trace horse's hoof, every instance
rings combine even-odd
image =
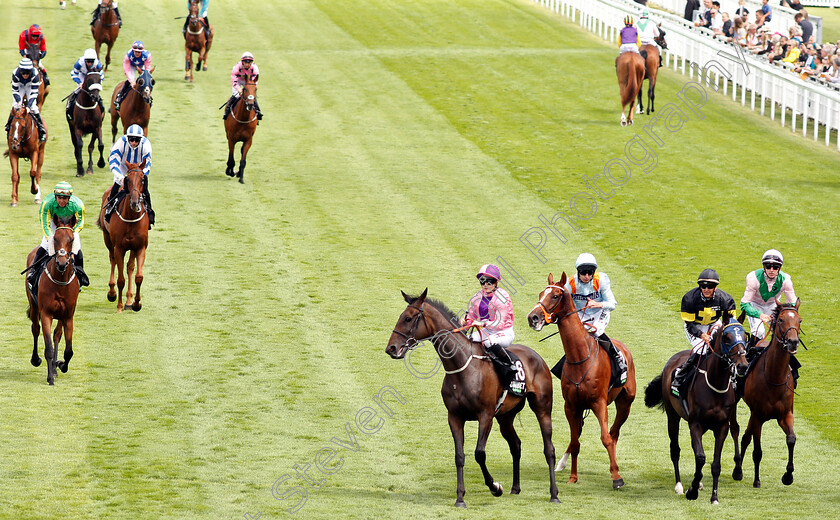
[[[625,486],[625,481],[621,478],[615,480],[614,479],[612,484],[614,489],[619,489]]]
[[[58,365],[58,367],[62,373],[66,373],[68,370],[68,366],[66,362],[64,361],[59,361],[57,367]]]
[[[702,491],[703,489],[704,491],[704,486],[702,481],[701,481],[698,486],[698,490]]]
[[[622,119],[621,124],[622,127],[626,127],[628,123],[626,122],[628,121],[623,120]]]
[[[85,173],[82,171],[77,171],[77,172],[76,176],[79,177],[84,177]]]
[[[33,366],[36,367],[40,366],[42,362],[42,359],[39,357],[35,358],[31,358],[31,360],[30,361]]]
[[[521,490],[521,488],[517,487],[513,487],[510,492],[510,494],[514,494],[516,495],[520,494]]]
[[[683,486],[681,482],[677,482],[674,489],[676,494],[681,495],[685,494],[684,493],[684,491]]]
[[[628,126],[632,126],[634,122],[631,118],[630,120],[628,120],[627,124]]]
[[[716,499],[712,499],[711,502],[712,505],[719,505],[719,501]]]
[[[143,305],[139,302],[135,302],[135,303],[131,305],[131,307],[134,312],[138,312],[141,310],[142,306]]]
[[[206,65],[202,67],[202,71],[207,71],[207,69]]]
[[[227,169],[225,172],[226,175],[230,177],[234,177],[235,175],[234,171],[233,171],[231,167],[231,169]]]
[[[88,175],[92,175],[94,172],[92,168],[88,168],[86,171],[87,176]]]
[[[189,76],[190,75],[185,75],[184,79],[187,80],[191,79],[189,77]]]
[[[113,302],[116,301],[116,294],[114,293],[115,294],[108,293],[107,296],[107,298],[109,302]]]
[[[737,481],[741,481],[743,478],[743,473],[741,469],[742,468],[736,467],[733,471],[732,476],[733,480]]]
[[[793,474],[791,473],[785,473],[781,479],[783,484],[787,486],[792,484],[794,479],[793,478]]]
[[[239,176],[239,181],[237,181],[241,184],[244,184],[244,180],[242,176]]]
[[[106,164],[104,160],[100,158],[97,163],[97,167],[100,168],[104,168]]]
[[[755,488],[759,488],[761,487],[761,483],[760,480],[755,480],[753,484],[754,489]]]
[[[16,202],[11,202],[10,205],[10,207],[17,207],[18,205],[18,203]]]
[[[501,484],[497,482],[493,482],[493,488],[491,489],[491,493],[494,497],[498,497],[502,496],[503,492],[503,488]]]
[[[559,504],[561,503],[559,499],[557,498],[552,498],[550,501],[550,503]]]
[[[467,507],[464,501],[463,500],[459,500],[455,502],[455,507],[464,508],[466,508]]]
[[[695,500],[698,498],[699,492],[697,488],[690,488],[686,493],[685,495],[688,500]]]
[[[568,481],[566,482],[569,484],[573,484],[577,483],[578,480],[576,476],[574,477],[570,477]]]

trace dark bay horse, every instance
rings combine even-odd
[[[456,507],[466,507],[464,500],[465,489],[463,472],[465,460],[464,447],[464,426],[466,421],[478,421],[478,437],[474,456],[482,471],[485,483],[494,497],[502,496],[502,485],[494,481],[485,464],[486,457],[485,448],[495,416],[503,436],[508,443],[513,460],[513,478],[511,494],[520,493],[519,474],[521,442],[514,428],[514,418],[523,408],[526,400],[538,419],[544,445],[544,453],[549,469],[551,503],[560,503],[553,469],[555,453],[551,438],[552,434],[551,412],[553,401],[551,374],[544,360],[533,349],[520,345],[513,345],[508,349],[517,355],[524,366],[527,393],[525,397],[516,397],[508,394],[497,412],[497,404],[503,394],[503,387],[481,343],[472,342],[457,326],[458,320],[454,313],[438,301],[426,298],[427,289],[418,297],[414,298],[402,293],[408,305],[399,317],[385,352],[395,359],[403,359],[407,352],[419,346],[424,339],[429,339],[437,352],[445,372],[442,385],[441,394],[448,413],[448,420],[455,445],[455,459],[457,474],[457,490]]]
[[[121,313],[123,309],[122,295],[126,280],[124,273],[124,254],[129,251],[129,258],[127,263],[128,283],[125,306],[129,306],[136,312],[141,310],[140,290],[143,280],[143,270],[148,242],[149,223],[143,200],[143,171],[145,160],[141,164],[127,163],[128,170],[123,183],[124,198],[120,201],[109,222],[105,221],[105,207],[109,197],[111,188],[106,189],[102,197],[102,207],[96,224],[103,232],[104,241],[109,253],[111,268],[107,298],[110,302],[117,301],[117,310]],[[137,273],[133,280],[136,285],[136,296],[132,288],[132,278],[136,263]],[[117,284],[119,295],[115,290],[115,270],[118,266],[119,272]]]
[[[94,47],[98,59],[100,56],[100,48],[103,43],[106,45],[107,49],[104,61],[104,70],[107,71],[110,63],[110,56],[111,50],[119,34],[119,22],[115,12],[112,0],[103,0],[99,6],[100,15],[91,29],[92,34],[95,41]]]
[[[13,110],[13,118],[7,138],[9,148],[3,153],[10,158],[12,173],[12,195],[11,206],[15,208],[18,204],[18,188],[20,179],[19,170],[19,162],[21,158],[29,160],[31,165],[29,174],[31,179],[30,192],[35,196],[34,203],[41,204],[40,181],[44,155],[45,141],[39,141],[37,128],[34,119],[29,113],[24,101],[18,110]]]
[[[667,49],[667,44],[665,40],[665,31],[660,28],[660,32],[659,36],[654,38],[657,45],[653,45],[647,44],[642,46],[642,50],[646,51],[647,57],[645,61],[645,72],[644,79],[648,79],[648,94],[647,92],[648,104],[646,114],[647,115],[654,111],[655,86],[659,67],[660,67],[661,59],[659,48]],[[638,114],[645,110],[642,100],[642,86],[641,83],[638,95]]]
[[[579,439],[583,425],[583,411],[592,409],[600,425],[601,440],[609,455],[611,476],[615,490],[624,486],[624,482],[619,473],[616,457],[616,447],[621,427],[627,419],[636,394],[635,367],[630,350],[621,342],[612,338],[613,343],[625,356],[627,363],[627,379],[625,385],[610,389],[611,373],[611,363],[608,354],[600,347],[598,342],[583,326],[569,292],[564,289],[567,279],[565,272],[556,285],[551,273],[548,277],[548,286],[542,293],[538,303],[527,317],[530,327],[538,331],[546,324],[557,323],[566,357],[561,380],[561,387],[565,402],[564,410],[570,427],[571,441],[556,470],[563,470],[570,454],[572,461],[569,483],[574,483],[578,481],[577,460],[580,449]],[[616,403],[616,416],[612,426],[608,430],[608,404]]]
[[[81,177],[85,175],[82,157],[83,137],[91,133],[91,139],[88,146],[89,160],[86,174],[93,174],[93,165],[92,158],[94,143],[98,142],[99,159],[96,167],[103,168],[106,164],[103,156],[104,146],[102,139],[102,131],[101,127],[104,115],[100,106],[101,78],[99,72],[92,71],[87,73],[75,102],[69,113],[68,123],[77,166],[77,176]]]
[[[152,92],[155,82],[150,71],[144,69],[135,81],[135,86],[131,87],[123,100],[119,111],[116,110],[114,103],[117,96],[126,80],[117,84],[112,95],[109,111],[111,118],[112,144],[116,140],[117,130],[117,122],[121,121],[124,133],[131,124],[138,124],[144,129],[144,136],[148,136],[148,128],[152,103]]]
[[[667,415],[671,459],[674,467],[676,483],[675,491],[678,495],[683,493],[679,467],[679,428],[681,419],[688,421],[695,458],[695,473],[691,486],[685,493],[687,500],[696,500],[702,485],[702,470],[706,460],[702,439],[703,434],[711,429],[715,437],[714,456],[711,466],[713,488],[710,500],[712,504],[718,504],[718,483],[721,470],[721,454],[729,429],[730,423],[736,412],[737,400],[732,382],[735,371],[743,375],[748,366],[745,356],[745,334],[742,326],[733,317],[715,337],[711,350],[699,363],[693,380],[687,392],[688,413],[677,396],[672,395],[670,388],[674,370],[685,362],[691,352],[687,350],[677,353],[668,360],[662,372],[647,385],[645,392],[645,404],[649,407],[660,405]],[[740,457],[736,441],[735,451],[736,464]],[[737,432],[732,436],[737,438]]]
[[[244,169],[246,165],[246,158],[251,145],[258,124],[255,106],[257,91],[257,86],[252,80],[245,83],[241,95],[232,108],[229,116],[224,122],[229,148],[229,153],[227,163],[226,174],[231,177],[235,176],[239,178],[239,183],[244,183]],[[234,172],[235,161],[234,156],[235,145],[241,141],[241,157],[238,171]]]
[[[798,299],[796,304],[785,304],[777,306],[772,321],[773,336],[769,345],[748,373],[744,382],[744,400],[750,408],[750,419],[741,444],[741,450],[744,455],[752,437],[755,439],[753,458],[755,469],[753,487],[760,488],[759,468],[762,457],[761,440],[762,425],[768,420],[775,419],[786,435],[786,442],[788,449],[788,464],[782,479],[784,485],[792,485],[794,468],[793,456],[796,437],[793,428],[794,385],[789,364],[791,356],[796,354],[799,342],[801,319],[798,310],[800,303]],[[741,474],[740,462],[736,467],[734,474]]]
[[[185,79],[193,83],[192,58],[193,52],[198,53],[198,58],[195,67],[196,71],[202,70],[207,71],[206,59],[213,41],[212,27],[209,27],[210,34],[209,39],[205,32],[204,20],[199,15],[199,4],[195,1],[190,2],[187,30],[185,37],[185,49],[186,53],[185,64]]]
[[[40,58],[40,48],[38,43],[27,43],[26,55],[32,62],[35,69],[38,70],[41,80],[38,91],[38,96],[36,102],[40,112],[46,97],[49,93],[49,87],[46,83],[46,80],[44,72],[40,70],[39,66]]]
[[[34,343],[31,361],[32,366],[40,366],[42,361],[38,354],[38,335],[43,334],[48,371],[47,381],[49,385],[53,385],[57,374],[56,367],[66,374],[72,354],[73,321],[80,285],[75,273],[71,253],[74,236],[73,227],[77,223],[74,215],[68,219],[60,220],[56,217],[52,220],[56,227],[53,237],[53,242],[56,254],[48,260],[40,277],[37,287],[37,303],[26,285],[26,291],[29,304],[28,315],[32,323],[31,327]],[[64,361],[58,362],[57,357],[58,345],[63,333],[65,340]],[[37,247],[28,254],[27,267],[31,266],[36,253]],[[52,328],[53,319],[57,322],[54,334]]]
[[[636,98],[639,94],[645,71],[645,62],[641,55],[635,52],[622,52],[616,60],[616,67],[622,107],[621,126],[633,125],[634,106]]]

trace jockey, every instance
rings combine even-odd
[[[13,107],[16,111],[21,105],[25,97],[28,109],[36,124],[40,141],[46,141],[46,130],[42,121],[37,104],[37,100],[38,92],[41,80],[38,71],[34,69],[32,61],[28,58],[23,58],[12,75],[12,85]],[[11,113],[5,127],[5,131],[8,133],[10,129],[13,113]]]
[[[203,18],[205,35],[208,40],[211,36],[209,20],[208,21],[207,13],[209,5],[209,0],[201,0],[201,4],[199,8],[199,16],[202,20]],[[189,16],[187,16],[184,24],[182,32],[186,38],[186,32],[188,28],[189,22]],[[190,6],[194,2],[198,3],[198,0],[188,0],[188,11]]]
[[[33,23],[30,28],[23,31],[19,37],[19,52],[22,57],[27,57],[26,51],[29,44],[37,44],[39,47],[39,67],[45,86],[50,86],[50,81],[44,68],[41,62],[47,54],[45,39],[39,25]]]
[[[155,214],[151,204],[148,188],[148,177],[152,161],[152,147],[150,142],[144,135],[142,128],[137,123],[128,127],[126,134],[119,139],[113,146],[109,155],[109,165],[114,177],[114,183],[106,205],[105,220],[109,222],[117,203],[119,191],[123,187],[123,183],[127,170],[126,163],[140,163],[145,160],[143,187],[143,195],[150,226],[154,224]]]
[[[677,368],[670,388],[673,394],[679,396],[679,389],[689,371],[689,367],[696,367],[701,356],[708,352],[710,346],[722,325],[721,319],[735,318],[736,313],[734,300],[732,296],[722,290],[716,289],[720,282],[717,272],[712,269],[705,269],[698,278],[698,286],[685,294],[681,304],[681,313],[687,338],[691,346],[691,354],[684,364]]]
[[[32,264],[33,268],[29,272],[27,279],[31,293],[36,291],[34,284],[46,260],[55,255],[53,240],[55,225],[52,221],[52,217],[56,215],[61,218],[75,214],[76,222],[73,228],[74,236],[71,253],[74,257],[74,267],[81,287],[89,286],[89,280],[83,269],[83,257],[81,249],[79,232],[84,226],[85,209],[82,201],[72,194],[72,186],[67,182],[60,182],[55,187],[53,193],[46,196],[40,207],[40,221],[44,236]]]
[[[104,73],[102,70],[102,66],[97,57],[94,49],[90,48],[85,50],[83,56],[78,59],[71,70],[70,74],[71,78],[77,85],[73,93],[69,96],[67,104],[67,111],[68,119],[70,119],[72,114],[72,106],[76,99],[81,89],[86,76],[90,72],[99,72],[101,81],[104,81]],[[99,99],[99,106],[104,114],[104,106],[101,96]]]
[[[639,55],[639,48],[641,44],[637,30],[634,26],[633,16],[627,15],[624,20],[625,27],[620,31],[618,41],[620,53],[621,54],[625,52],[635,52]]]
[[[604,332],[610,320],[610,314],[616,307],[617,303],[611,289],[610,277],[604,272],[596,272],[598,266],[595,257],[589,253],[583,253],[578,256],[575,265],[578,274],[569,278],[564,289],[569,292],[577,310],[585,309],[580,317],[587,331],[595,337],[603,349],[610,354],[618,368],[617,378],[622,385],[626,382],[627,374],[627,367],[626,362],[610,339]]]
[[[124,58],[123,67],[127,80],[123,85],[114,102],[114,107],[118,112],[120,109],[120,104],[130,89],[134,87],[136,76],[144,70],[151,70],[151,64],[152,60],[151,53],[145,49],[142,41],[137,40],[133,42],[132,47],[127,53]]]
[[[96,22],[100,15],[100,7],[102,3],[102,0],[98,0],[98,4],[92,14],[92,20],[90,23],[91,26],[95,25],[95,21]],[[118,0],[114,0],[112,3],[118,22],[120,28],[122,25],[122,21],[120,13],[118,7]]]
[[[643,9],[637,26],[639,33],[640,48],[646,45],[650,45],[654,46],[658,45],[654,39],[661,35],[657,24],[649,20],[649,13],[647,9]],[[646,51],[642,50],[642,56],[646,59]],[[660,54],[660,68],[661,66],[661,52]]]
[[[482,288],[470,299],[469,308],[463,320],[464,327],[475,325],[483,328],[475,330],[471,336],[471,340],[483,344],[487,352],[493,355],[509,376],[517,370],[511,359],[503,349],[512,346],[514,338],[514,317],[511,297],[504,289],[498,288],[498,282],[500,278],[500,270],[496,265],[485,264],[481,268],[476,276]]]
[[[232,95],[229,99],[226,105],[223,119],[227,118],[236,102],[242,94],[243,86],[248,80],[258,83],[259,77],[259,69],[254,62],[254,57],[252,53],[246,51],[242,55],[240,61],[233,68],[231,73],[232,91]],[[263,118],[258,102],[255,98],[255,107],[258,121]]]
[[[750,343],[753,346],[766,335],[765,324],[771,324],[772,316],[780,302],[780,297],[783,292],[787,303],[795,303],[797,299],[790,275],[780,270],[783,263],[783,256],[778,250],[772,249],[765,252],[762,259],[763,268],[748,273],[746,277],[746,289],[740,305],[742,311],[747,315],[752,339]],[[792,355],[790,360],[794,381],[799,378],[798,369],[801,365]]]

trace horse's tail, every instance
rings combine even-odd
[[[624,106],[632,102],[635,97],[638,90],[637,78],[635,72],[635,66],[632,57],[629,59],[620,60],[619,67],[619,81],[621,85],[621,101],[623,106]]]
[[[664,403],[662,391],[662,374],[660,374],[647,385],[645,389],[645,404],[647,407],[652,408],[659,405],[660,409],[664,407]]]

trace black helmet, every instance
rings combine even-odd
[[[713,283],[717,285],[721,282],[718,273],[713,269],[706,269],[701,272],[698,278],[698,283],[702,282],[706,282]]]

